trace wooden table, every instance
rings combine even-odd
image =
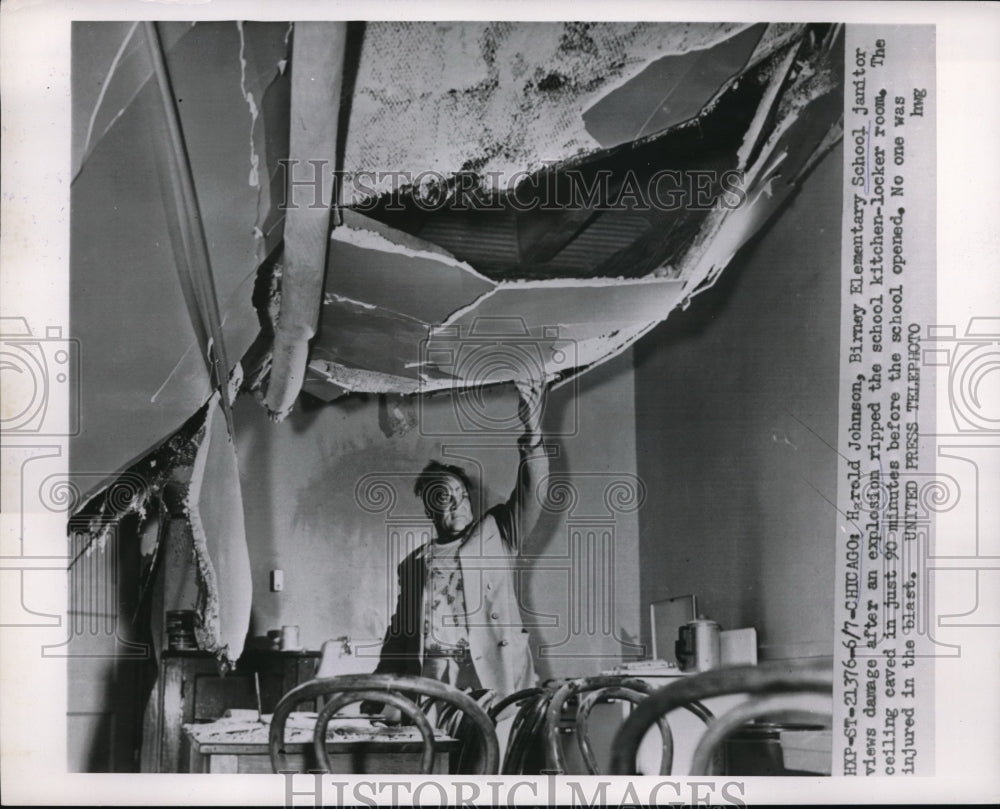
[[[258,679],[264,713],[272,712],[284,694],[301,683],[314,678],[320,658],[319,651],[290,652],[247,650],[238,662],[236,668],[224,677],[220,675],[214,655],[198,651],[167,651],[162,655],[160,676],[157,685],[158,708],[155,725],[148,729],[149,736],[143,743],[153,745],[156,772],[174,773],[182,771],[186,761],[184,725],[219,720],[227,709],[248,709],[256,707],[257,702],[254,674]]]
[[[364,773],[397,774],[418,772],[423,746],[419,732],[413,727],[392,727],[374,726],[367,720],[357,717],[332,720],[328,729],[327,743],[333,773]],[[223,719],[215,723],[184,725],[187,773],[272,774],[268,745],[269,725],[264,721],[231,720]],[[286,727],[284,747],[288,769],[303,773],[318,769],[312,742],[315,713],[294,719],[294,713]],[[434,773],[448,774],[450,755],[458,751],[459,743],[450,737],[438,736],[435,741]]]

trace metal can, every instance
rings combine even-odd
[[[300,650],[299,639],[299,625],[286,625],[282,626],[280,640],[280,649],[286,651],[296,651]]]
[[[682,670],[705,671],[719,667],[721,662],[720,627],[718,623],[709,619],[699,618],[680,627],[676,649],[678,662]]]

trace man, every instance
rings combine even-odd
[[[460,468],[431,461],[420,474],[414,489],[435,529],[433,539],[407,556],[398,567],[399,591],[396,609],[386,633],[376,673],[426,676],[469,690],[484,689],[495,691],[497,699],[536,684],[536,676],[514,586],[513,565],[523,541],[540,517],[541,505],[537,485],[548,473],[547,456],[542,442],[541,421],[545,385],[518,382],[519,416],[526,430],[518,442],[521,461],[514,489],[507,501],[490,509],[477,521],[470,498],[470,480]],[[378,711],[377,703],[365,703],[364,709]],[[396,711],[386,708],[384,714],[394,720]]]

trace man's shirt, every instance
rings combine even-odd
[[[479,681],[468,655],[469,639],[467,610],[459,550],[464,540],[460,538],[450,542],[429,545],[425,559],[427,580],[424,588],[423,629],[424,640],[423,644],[424,652],[422,675],[443,681],[461,688],[479,688]]]

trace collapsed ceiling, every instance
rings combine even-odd
[[[137,462],[150,473],[146,494],[169,477],[169,461],[154,453],[184,425],[185,440],[204,442],[210,398],[228,416],[228,401],[241,390],[255,393],[276,419],[286,416],[301,391],[328,401],[355,392],[412,395],[539,377],[558,382],[615,356],[714,281],[738,250],[772,218],[816,162],[840,137],[842,66],[838,26],[821,25],[607,23],[76,23],[73,36],[72,332],[81,340],[81,432],[71,440],[71,470],[102,470],[83,485],[79,506],[101,492],[81,513],[109,515],[108,486]]]

